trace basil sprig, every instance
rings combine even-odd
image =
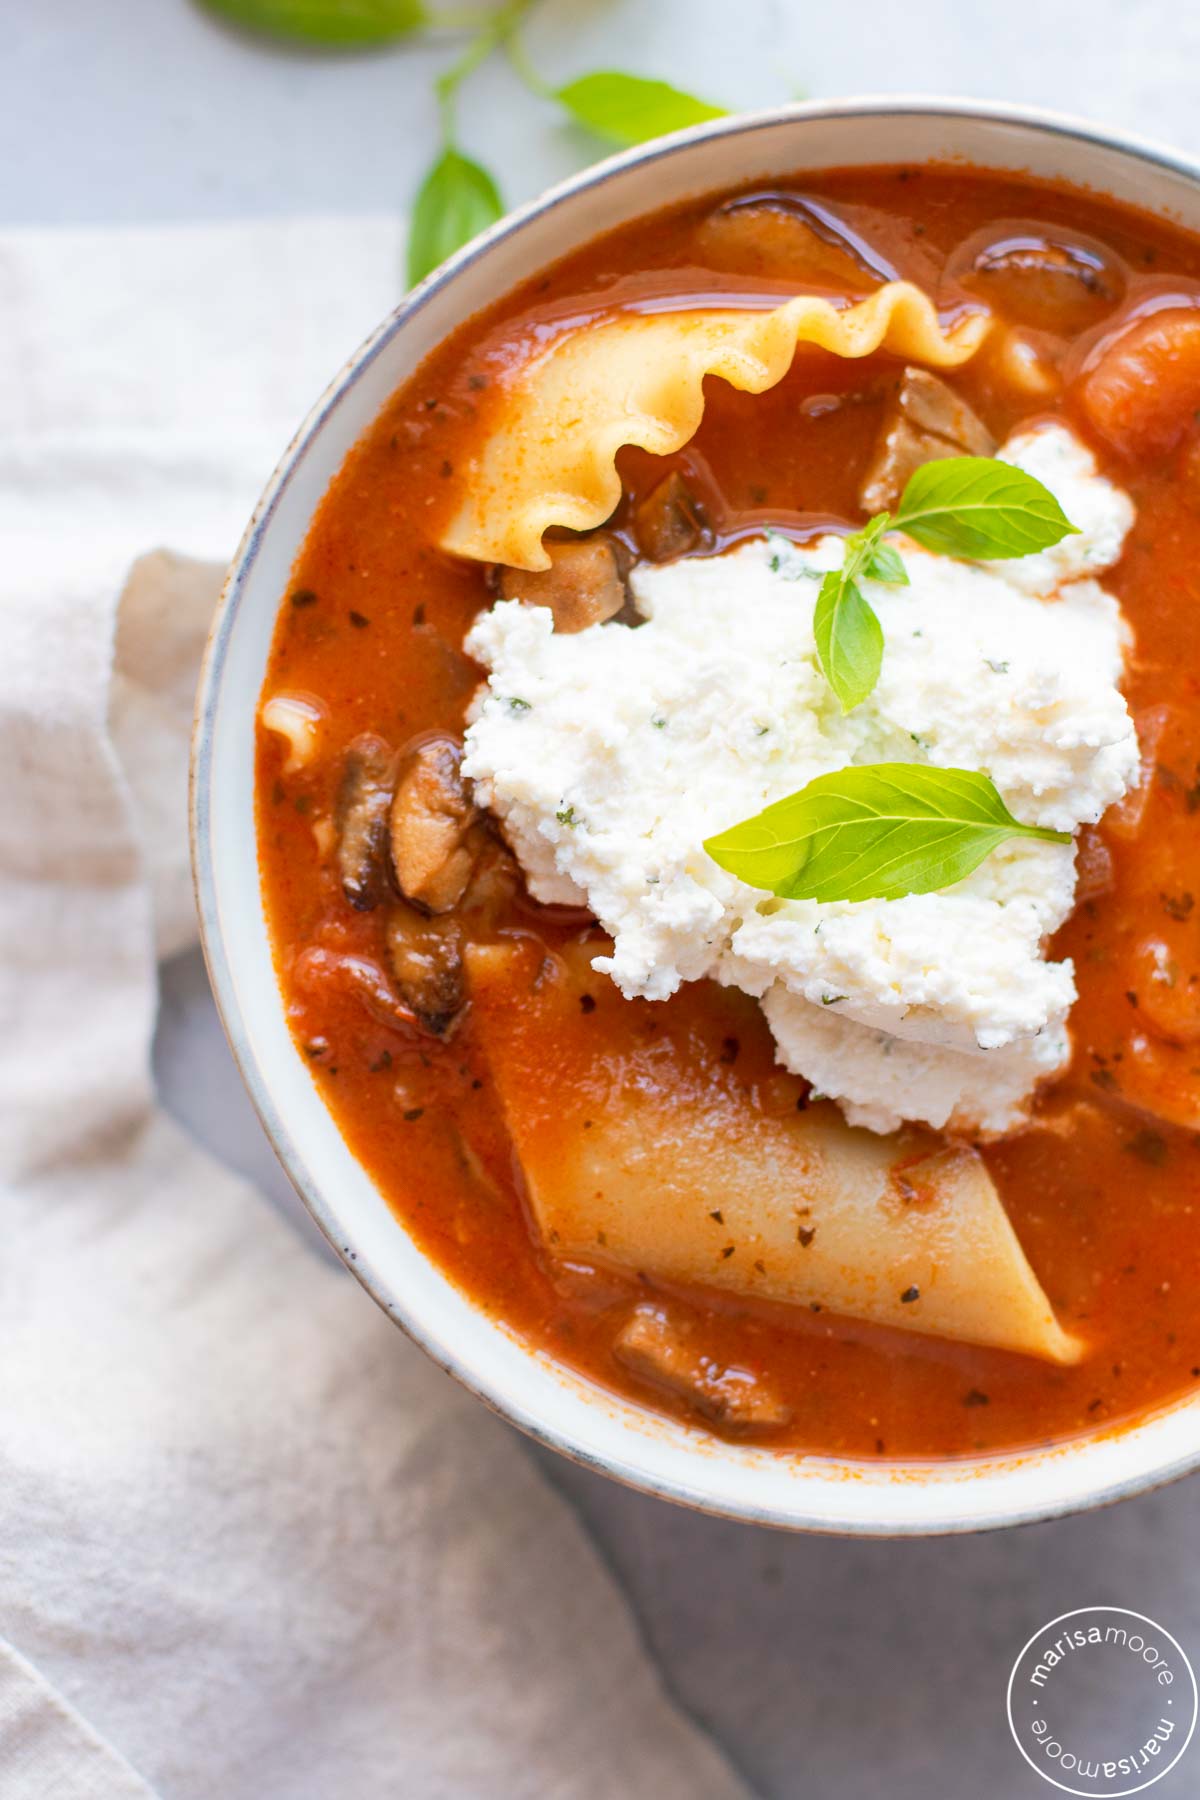
[[[1022,556],[1049,547],[1075,531],[1051,492],[1039,480],[1020,469],[992,458],[962,457],[926,463],[909,479],[896,514],[880,513],[846,539],[842,567],[825,575],[815,604],[814,629],[819,663],[844,712],[851,711],[873,692],[880,673],[884,641],[879,619],[858,585],[863,578],[894,586],[908,583],[900,553],[883,539],[884,532],[901,530],[931,551],[970,560],[996,560]]]
[[[535,95],[562,108],[580,127],[608,142],[628,146],[725,115],[725,110],[664,82],[615,71],[596,71],[556,87],[542,79],[524,55],[516,33],[533,0],[500,0],[491,6],[468,4],[446,11],[420,0],[199,0],[210,11],[247,30],[329,50],[380,47],[421,30],[465,31],[471,34],[462,55],[435,83],[441,126],[441,145],[416,194],[408,244],[407,271],[409,285],[415,285],[459,248],[503,216],[504,204],[491,172],[463,152],[456,137],[455,104],[459,88],[488,57],[502,48],[517,75]]]
[[[505,209],[498,186],[486,168],[462,152],[457,142],[457,103],[460,86],[500,47],[510,42],[532,0],[509,0],[496,7],[470,39],[461,56],[435,81],[443,147],[423,179],[415,199],[408,237],[407,270],[409,285],[415,285],[459,248],[501,218]]]
[[[879,619],[858,586],[860,577],[905,586],[909,579],[896,548],[881,541],[889,522],[885,512],[847,539],[841,568],[827,573],[822,580],[814,610],[814,631],[820,666],[846,713],[850,711],[869,695],[878,681],[885,641]]]
[[[622,145],[630,145],[722,115],[724,111],[665,83],[611,71],[592,73],[556,88],[542,80],[525,56],[516,32],[531,0],[508,0],[471,42],[463,56],[437,83],[443,128],[443,151],[422,184],[415,206],[409,242],[408,277],[415,284],[463,244],[502,216],[504,208],[498,188],[486,170],[456,148],[454,105],[459,86],[495,48],[503,47],[516,73],[535,94],[564,108],[577,122],[597,136]]]
[[[1000,844],[1015,837],[1070,844],[1071,834],[1021,823],[1013,818],[990,778],[975,771],[903,763],[852,766],[815,779],[798,792],[704,842],[704,848],[718,865],[749,885],[785,898],[829,901],[889,900],[941,890],[964,879]]]

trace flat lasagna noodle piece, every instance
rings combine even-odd
[[[587,531],[607,520],[622,496],[614,459],[622,445],[635,445],[660,456],[678,450],[696,433],[704,409],[703,380],[712,374],[749,393],[762,393],[782,380],[800,343],[812,344],[845,358],[860,358],[882,349],[914,362],[944,369],[961,364],[975,353],[992,323],[986,311],[969,311],[944,332],[933,304],[922,291],[908,282],[892,282],[848,309],[812,295],[796,296],[771,311],[715,308],[661,312],[625,311],[571,328],[521,367],[504,393],[499,423],[469,467],[457,511],[441,539],[442,548],[458,555],[535,571],[550,566],[541,536],[551,526]]]
[[[662,1031],[664,1007],[625,999],[589,966],[595,942],[543,962],[524,945],[476,946],[467,951],[475,1035],[483,1046],[541,1235],[553,1254],[830,1311],[941,1337],[1005,1348],[1061,1363],[1077,1361],[1083,1346],[1062,1329],[1017,1239],[980,1156],[968,1148],[853,1130],[828,1103],[767,1113],[696,1028],[684,996],[671,1001],[676,1027]]]

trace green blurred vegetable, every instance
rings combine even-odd
[[[463,245],[501,217],[505,209],[495,182],[485,169],[453,147],[447,147],[425,176],[415,200],[408,244],[408,280],[414,285]]]
[[[516,72],[535,95],[563,107],[574,121],[610,143],[627,146],[726,115],[724,110],[663,82],[615,71],[598,71],[555,88],[541,79],[522,54],[515,32],[534,0],[509,0],[455,10],[435,10],[423,0],[198,0],[207,10],[249,31],[332,50],[389,44],[423,30],[472,32],[462,56],[436,82],[442,144],[415,197],[409,240],[407,274],[413,285],[500,217],[505,209],[497,184],[486,168],[463,153],[457,141],[456,102],[459,87],[496,49],[504,47]]]
[[[348,48],[384,44],[413,33],[432,21],[422,0],[200,0],[208,10],[245,29],[259,33],[332,48]]]
[[[662,81],[647,79],[613,70],[589,74],[553,91],[553,95],[578,122],[597,135],[625,147],[727,115],[726,109],[707,103]]]

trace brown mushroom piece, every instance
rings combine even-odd
[[[676,469],[665,477],[634,509],[634,531],[639,547],[651,562],[660,563],[685,555],[697,548],[705,536],[705,527],[701,508]]]
[[[336,866],[346,900],[359,912],[376,908],[391,890],[387,861],[388,825],[395,771],[395,754],[381,737],[367,733],[355,738],[347,747],[334,812],[336,839]]]
[[[506,910],[522,890],[522,882],[516,859],[498,834],[498,826],[484,814],[472,831],[471,841],[480,847],[461,906],[463,912],[477,918],[481,917],[493,924],[501,920]],[[538,905],[540,916],[547,910]]]
[[[791,1410],[767,1380],[742,1367],[721,1365],[703,1351],[694,1336],[694,1323],[680,1308],[661,1303],[638,1303],[614,1340],[613,1353],[619,1363],[637,1379],[678,1396],[705,1420],[734,1429],[766,1429],[783,1427],[791,1420]]]
[[[601,531],[576,539],[548,540],[544,546],[551,559],[550,569],[532,572],[503,566],[499,574],[500,597],[550,608],[556,631],[571,634],[611,619],[625,606],[627,595],[619,554],[613,539]]]
[[[695,238],[699,257],[705,267],[793,282],[798,286],[809,283],[855,293],[898,276],[895,267],[872,250],[845,215],[816,198],[782,192],[736,198],[720,206],[700,224]]]
[[[407,1007],[395,990],[383,968],[370,956],[342,952],[314,944],[303,951],[293,965],[293,979],[298,991],[320,998],[327,989],[352,997],[378,1022],[392,1029],[402,1030],[413,1026],[417,1021],[411,1008]]]
[[[462,1008],[465,995],[460,926],[452,916],[427,916],[400,902],[388,915],[386,931],[387,957],[393,981],[405,1005],[410,1008],[420,1026],[434,1036],[447,1036]]]
[[[403,897],[420,911],[436,914],[448,912],[462,899],[476,862],[478,849],[473,828],[480,816],[461,771],[461,745],[449,737],[432,737],[417,745],[404,760],[390,805],[389,822],[391,856],[396,885]]]
[[[1126,290],[1126,278],[1118,259],[1101,243],[1086,234],[1033,220],[1010,220],[991,224],[971,236],[951,253],[946,265],[945,279],[986,301],[1000,316],[1019,325],[1074,335],[1094,327],[1119,304]]]
[[[871,515],[896,506],[910,477],[918,468],[931,461],[958,456],[992,456],[997,444],[979,416],[942,380],[921,367],[908,366],[900,378],[860,491],[861,506]]]

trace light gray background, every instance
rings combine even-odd
[[[1193,1551],[1200,1479],[1089,1518],[974,1539],[876,1545],[780,1536],[675,1511],[532,1451],[592,1527],[680,1701],[715,1732],[758,1793],[802,1800],[1042,1799],[1051,1793],[1019,1760],[1004,1723],[1004,1691],[1011,1662],[1029,1634],[1056,1614],[1087,1604],[1121,1604],[1160,1620],[1200,1662],[1200,1569]],[[178,0],[0,0],[0,224],[107,223],[403,208],[432,149],[430,78],[448,60],[446,44],[332,59],[264,48],[225,30]],[[764,0],[547,0],[527,32],[534,59],[552,77],[615,64],[669,77],[734,107],[847,92],[914,90],[1024,100],[1060,107],[1200,149],[1200,10],[1160,0],[910,0],[831,5]],[[312,1229],[265,1145],[224,1047],[197,956],[167,965],[156,1062],[168,1105],[224,1158],[255,1177],[303,1231]],[[508,199],[516,202],[596,153],[498,66],[479,75],[462,106],[465,142],[500,172]],[[1200,1793],[1200,1743],[1155,1792],[1173,1800]]]

